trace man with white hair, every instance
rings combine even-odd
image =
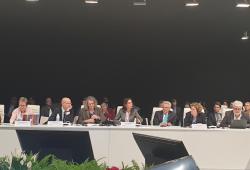
[[[73,123],[74,119],[74,113],[72,107],[71,99],[67,97],[63,97],[65,98],[62,98],[61,103],[61,107],[56,109],[55,110],[51,115],[49,118],[49,121],[56,121],[57,115],[59,115],[59,117],[60,121]]]
[[[249,118],[246,114],[242,112],[243,107],[243,103],[240,101],[234,101],[232,105],[233,110],[232,111],[228,111],[226,112],[224,117],[221,123],[220,124],[221,127],[228,127],[234,119],[235,120],[247,120],[249,123]]]
[[[162,104],[162,109],[164,110],[155,112],[155,115],[153,120],[153,124],[155,125],[159,125],[164,127],[167,126],[171,126],[175,124],[176,118],[176,114],[171,111],[170,112],[171,107],[171,103],[168,101],[163,101]]]

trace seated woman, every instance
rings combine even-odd
[[[105,116],[107,120],[114,120],[115,116],[115,110],[111,108],[109,108],[107,103],[103,102],[101,105],[101,110],[102,112]]]
[[[86,98],[86,103],[82,109],[80,110],[78,119],[77,123],[80,124],[97,123],[105,121],[106,119],[104,115],[101,111],[101,109],[97,107],[97,101],[94,96],[90,96]]]
[[[19,102],[18,108],[17,108],[13,111],[11,116],[10,121],[11,124],[15,123],[16,120],[23,121],[23,120],[27,120],[29,116],[34,115],[33,111],[27,107],[28,100],[26,100],[28,99],[24,97],[20,97]]]
[[[116,120],[123,122],[134,122],[135,118],[136,119],[136,123],[142,123],[143,120],[137,111],[138,110],[133,107],[133,103],[131,98],[125,98],[123,102],[123,108],[119,110],[119,111],[116,116],[115,119]]]
[[[184,127],[191,126],[192,124],[196,124],[200,123],[202,124],[206,124],[206,120],[204,112],[203,114],[202,111],[203,107],[202,106],[200,103],[191,103],[190,105],[191,111],[186,114],[184,121]]]

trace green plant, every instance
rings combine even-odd
[[[0,170],[111,170],[118,170],[120,169],[116,167],[108,168],[108,166],[104,163],[100,163],[99,164],[100,160],[87,160],[84,162],[80,164],[75,163],[66,161],[59,159],[53,155],[48,155],[38,162],[37,158],[37,154],[33,155],[32,153],[27,155],[22,152],[21,153],[17,152],[13,152],[15,153],[12,153],[11,157],[4,157],[0,158]],[[131,166],[125,165],[122,162],[122,170],[140,170],[141,168],[137,163],[136,161],[132,161],[132,165]],[[142,166],[144,170],[148,170],[148,167]]]

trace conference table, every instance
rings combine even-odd
[[[106,163],[111,166],[115,166],[122,167],[122,162],[126,165],[130,165],[132,160],[138,161],[136,162],[142,165],[145,161],[144,158],[131,133],[136,133],[177,140],[182,140],[189,154],[192,155],[197,164],[201,170],[250,170],[250,129],[197,129],[177,127],[141,126],[128,127],[124,126],[79,126],[75,125],[71,126],[64,126],[60,127],[43,125],[37,125],[28,127],[17,126],[5,124],[0,126],[0,156],[10,155],[15,149],[21,150],[20,143],[16,131],[43,131],[56,133],[57,132],[88,132],[93,150],[94,158]]]

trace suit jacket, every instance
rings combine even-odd
[[[208,114],[208,121],[207,122],[208,126],[213,126],[211,125],[216,126],[217,126],[217,122],[216,119],[215,114],[216,113],[212,112]]]
[[[220,122],[220,127],[228,127],[234,119],[234,115],[233,111],[229,111],[225,112],[225,115],[221,123]],[[242,112],[241,115],[241,120],[247,120],[248,124],[249,122],[249,116]]]
[[[193,117],[191,113],[192,112],[188,112],[187,114],[186,112],[186,116],[184,120],[184,127],[191,126],[193,121]],[[204,113],[198,113],[197,117],[196,118],[196,123],[199,123],[206,124],[206,118]]]
[[[60,121],[66,122],[70,122],[73,123],[74,119],[74,113],[73,109],[69,110],[70,113],[67,115],[64,113],[64,117],[62,121],[62,108],[60,107],[61,108],[56,108],[49,118],[48,121],[56,121],[57,114],[59,114],[60,118]]]
[[[163,118],[163,111],[156,111],[154,116],[153,123],[155,125],[160,125],[161,122],[162,124]],[[175,125],[176,117],[176,113],[174,113],[170,111],[168,114],[168,123],[173,123],[171,124]]]
[[[143,120],[139,114],[136,109],[132,109],[130,114],[129,117],[129,122],[133,122],[135,118],[137,118],[142,124]],[[120,110],[117,114],[115,118],[115,120],[122,121],[120,122],[125,122],[126,115],[126,111],[124,109],[120,109]]]
[[[50,107],[46,105],[42,107],[40,112],[40,116],[49,117],[50,110],[51,108],[52,113],[56,111],[56,108],[53,106]]]
[[[176,109],[176,113],[174,114],[176,114],[176,118],[175,125],[178,126],[180,125],[183,126],[183,110],[179,107],[177,105]],[[173,110],[174,113],[174,108],[172,108]]]
[[[84,120],[86,120],[90,119],[92,115],[91,114],[86,108],[82,108],[80,111],[78,117],[79,115],[77,123],[80,124],[84,124]],[[106,118],[103,113],[102,113],[100,108],[96,107],[94,112],[95,114],[96,115],[100,117],[101,121],[102,122],[106,120]]]

